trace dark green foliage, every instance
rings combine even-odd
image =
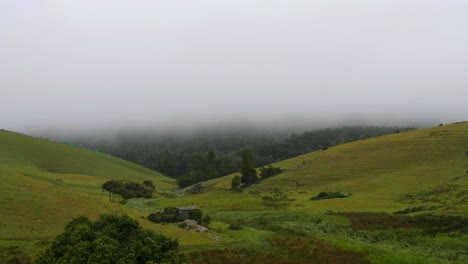
[[[102,185],[102,189],[109,191],[109,192],[121,195],[123,199],[138,198],[140,197],[145,198],[152,198],[152,195],[155,188],[153,183],[150,180],[146,181],[142,184],[130,181],[114,180],[109,180]]]
[[[153,191],[155,190],[155,186],[153,182],[150,180],[145,180],[144,182],[143,180],[143,185],[147,188],[152,189]]]
[[[206,214],[201,210],[193,210],[195,211],[191,211],[189,215],[189,219],[197,221],[197,223],[205,227],[209,225],[211,221],[211,217],[207,214]]]
[[[351,195],[346,195],[339,192],[320,192],[319,194],[315,196],[310,198],[310,200],[318,200],[329,199],[342,198],[346,198],[350,196]]]
[[[468,150],[465,150],[465,153],[468,158]]]
[[[194,211],[190,211],[189,215],[189,219],[197,221],[197,223],[201,224],[203,218],[203,214],[202,210],[192,210]]]
[[[148,216],[148,220],[149,220],[156,223],[174,223],[182,220],[184,220],[179,218],[174,207],[167,207],[161,212],[152,213]],[[200,225],[208,226],[211,220],[211,218],[208,214],[204,214],[202,210],[194,210],[189,212],[189,219],[197,221],[197,223],[202,224]]]
[[[149,220],[156,223],[174,223],[179,221],[178,217],[175,211],[175,208],[171,207],[167,207],[161,212],[152,213],[148,216],[148,220]]]
[[[241,177],[238,175],[236,175],[236,176],[232,178],[231,183],[231,188],[234,190],[239,190],[241,182]]]
[[[267,167],[262,167],[260,170],[260,175],[262,179],[264,179],[280,174],[286,170],[276,167],[269,166]]]
[[[303,133],[298,135],[294,134],[289,136],[283,133],[259,134],[240,131],[233,132],[219,131],[207,131],[188,137],[181,137],[173,135],[167,136],[158,136],[135,134],[122,135],[116,141],[95,141],[91,138],[73,142],[74,143],[119,157],[155,170],[175,178],[179,179],[179,186],[183,188],[196,183],[240,171],[239,160],[239,154],[245,147],[249,146],[256,156],[254,167],[259,167],[306,153],[340,144],[376,136],[393,133],[397,128],[387,127],[341,127],[343,128],[325,129]],[[409,129],[399,129],[404,132]]]
[[[178,179],[178,183],[177,181],[179,187],[182,188],[192,185],[198,182],[202,181],[203,177],[199,173],[195,173],[189,176],[185,176]]]
[[[187,263],[186,257],[182,254],[178,252],[178,242],[161,235],[157,235],[150,231],[142,229],[138,222],[127,216],[104,215],[94,222],[85,217],[78,217],[69,222],[65,229],[39,257],[36,263],[40,264],[59,263],[167,263]]]
[[[242,175],[241,177],[241,181],[244,185],[248,186],[257,182],[258,178],[257,177],[257,173],[254,167],[254,161],[252,153],[250,149],[244,149],[244,150],[241,155],[242,160],[241,161],[241,169],[240,171]]]

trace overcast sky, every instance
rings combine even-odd
[[[22,131],[38,128],[58,129],[69,128],[87,129],[126,126],[185,124],[200,124],[238,120],[280,124],[287,121],[315,123],[324,126],[336,123],[365,122],[372,124],[406,124],[412,122],[452,122],[468,119],[468,0],[368,0],[279,1],[273,0],[151,1],[93,0],[0,0],[0,128]]]

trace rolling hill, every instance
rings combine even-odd
[[[344,144],[321,151],[317,151],[272,164],[287,170],[283,173],[245,188],[240,193],[230,190],[231,180],[236,174],[229,175],[202,183],[204,189],[200,193],[192,194],[187,190],[176,189],[174,181],[159,174],[116,158],[59,143],[49,142],[9,132],[0,132],[0,186],[2,190],[0,197],[0,246],[18,245],[27,250],[35,250],[59,233],[67,221],[77,215],[97,216],[102,212],[123,211],[137,218],[146,227],[169,236],[178,238],[183,250],[188,253],[194,263],[250,263],[302,263],[313,258],[316,262],[344,263],[464,263],[468,258],[468,229],[465,222],[468,212],[468,122],[454,124],[393,134]],[[212,217],[211,233],[202,233],[181,229],[173,224],[154,224],[143,218],[150,212],[159,211],[166,206],[198,205]],[[140,181],[151,178],[160,192],[152,199],[130,199],[125,206],[116,202],[110,203],[99,187],[106,179],[127,179]],[[341,199],[309,200],[321,192],[339,192],[349,196]],[[234,224],[244,229],[232,230],[228,227]]]
[[[114,204],[108,202],[107,193],[102,192],[100,186],[108,179],[132,179],[136,181],[152,180],[158,189],[175,188],[175,181],[158,173],[126,161],[106,155],[56,142],[51,142],[7,131],[0,131],[0,227],[0,245],[14,245],[18,243],[23,247],[34,247],[34,243],[45,239],[49,239],[61,232],[65,224],[74,217],[81,215],[96,217],[101,213],[119,209]]]
[[[159,198],[150,203],[132,201],[129,205],[140,210],[155,211],[165,206],[198,205],[207,210],[215,221],[211,227],[237,242],[225,246],[224,256],[230,256],[241,263],[249,261],[240,253],[232,253],[231,247],[263,248],[265,244],[262,231],[272,232],[277,235],[319,238],[336,247],[361,253],[372,263],[464,263],[468,258],[468,153],[468,122],[454,124],[393,134],[344,144],[322,151],[317,151],[279,162],[271,165],[287,169],[283,173],[236,192],[230,191],[231,181],[235,174],[204,182],[204,191],[193,196],[182,192],[172,198]],[[340,192],[350,197],[342,199],[309,200],[321,192]],[[281,254],[294,254],[290,252],[281,252],[270,245],[266,252],[276,251],[277,263],[292,263],[281,259]],[[229,223],[252,228],[242,232],[228,230]],[[323,262],[341,263],[330,257]],[[210,261],[208,256],[199,262]]]

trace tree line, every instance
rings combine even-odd
[[[118,138],[114,141],[94,142],[90,140],[82,139],[73,143],[116,156],[160,172],[168,176],[178,179],[180,188],[199,182],[241,171],[242,166],[241,161],[242,151],[248,147],[252,152],[253,167],[259,167],[310,152],[349,142],[411,129],[409,128],[382,127],[355,126],[357,127],[347,127],[323,129],[299,134],[292,134],[288,136],[273,133],[269,134],[239,133],[205,133],[189,137],[177,136],[146,136],[127,134]]]

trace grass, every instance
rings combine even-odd
[[[66,223],[76,216],[85,215],[95,219],[102,213],[120,210],[130,211],[116,203],[109,203],[107,193],[102,192],[100,186],[108,179],[132,179],[138,181],[151,179],[159,189],[175,188],[175,181],[160,174],[131,163],[109,156],[59,143],[42,140],[6,131],[0,131],[0,213],[1,217],[0,226],[0,249],[7,249],[21,243],[21,248],[27,248],[27,252],[31,252],[31,245],[41,241],[51,239],[62,231]]]
[[[458,216],[468,216],[468,158],[465,152],[468,148],[468,122],[411,131],[354,142],[307,154],[273,164],[287,171],[238,192],[230,191],[231,180],[234,174],[202,183],[206,188],[200,193],[192,194],[176,189],[174,181],[159,174],[133,164],[109,156],[63,144],[40,140],[8,132],[0,132],[0,186],[3,192],[0,196],[0,212],[3,216],[0,225],[0,251],[13,245],[30,250],[40,249],[37,243],[51,238],[60,232],[66,222],[76,215],[95,217],[102,212],[118,211],[127,213],[139,220],[144,227],[179,240],[182,249],[189,254],[194,262],[212,263],[221,260],[227,263],[233,259],[241,263],[247,257],[265,263],[274,258],[280,263],[287,263],[280,255],[293,255],[300,259],[318,248],[327,253],[316,257],[321,261],[335,263],[330,257],[334,255],[362,262],[364,258],[371,263],[465,263],[468,258],[468,236],[456,230],[428,236],[419,227],[407,226],[403,229],[390,224],[380,228],[379,224],[423,214]],[[199,233],[179,228],[173,224],[162,225],[149,222],[145,217],[150,213],[169,206],[181,206],[196,205],[212,216],[211,233]],[[155,182],[158,194],[152,199],[130,199],[126,205],[108,201],[107,194],[100,190],[100,185],[107,179],[129,179],[140,181],[150,178]],[[376,216],[373,230],[352,229],[353,221],[345,216],[361,216],[368,214]],[[321,192],[353,194],[345,199],[308,200]],[[285,199],[285,205],[275,209],[266,205],[263,198],[279,196]],[[317,241],[317,247],[307,246],[303,251],[294,249],[311,241]],[[229,223],[242,226],[243,230],[229,230]],[[277,245],[288,245],[284,251]],[[405,215],[392,215],[401,210]]]

